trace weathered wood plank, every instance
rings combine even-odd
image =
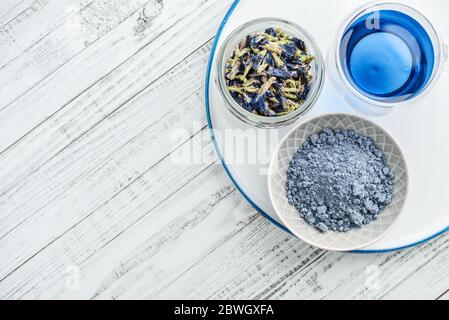
[[[2,227],[3,235],[0,239],[0,253],[5,259],[0,260],[0,279],[6,276],[42,248],[89,214],[93,210],[121,190],[126,183],[135,179],[169,153],[178,142],[171,142],[171,130],[182,129],[191,134],[195,134],[205,125],[202,90],[204,79],[204,65],[207,59],[209,46],[206,46],[150,87],[123,105],[121,109],[106,117],[102,124],[92,129],[45,164],[21,183],[20,187],[11,192],[1,211],[3,221],[9,228]],[[200,121],[200,126],[194,126],[194,121]],[[34,235],[31,240],[29,233]],[[77,111],[76,116],[81,120]],[[166,99],[171,95],[172,99]],[[171,94],[176,91],[176,95]]]
[[[38,297],[84,297],[106,295],[106,291],[115,291],[116,278],[126,280],[128,272],[138,269],[149,263],[153,266],[152,271],[145,274],[145,278],[153,282],[155,289],[167,283],[221,243],[232,233],[246,225],[249,219],[253,219],[255,212],[245,204],[239,195],[233,192],[233,187],[220,166],[205,163],[200,165],[173,165],[172,159],[166,158],[115,197],[103,205],[87,218],[73,228],[59,240],[51,244],[11,276],[0,283],[0,292],[4,298],[21,297],[33,298]],[[80,273],[87,278],[82,280],[79,292],[68,290],[65,285],[65,270],[74,264],[80,269]],[[195,150],[201,152],[204,158],[210,159],[211,143],[198,135],[192,142],[196,147],[189,144],[182,145],[181,154]],[[198,176],[185,187],[180,187],[196,175]],[[100,277],[96,269],[101,266],[102,272]],[[189,255],[180,256],[181,252],[189,252]],[[176,195],[168,196],[177,190]],[[202,148],[198,146],[207,142]],[[131,229],[124,232],[130,225]]]
[[[94,1],[91,6],[86,7],[77,15],[68,21],[78,28],[78,30],[68,30],[64,25],[58,28],[29,49],[26,52],[2,67],[0,71],[0,95],[2,98],[0,102],[0,110],[7,106],[25,92],[31,89],[43,79],[53,73],[70,60],[109,32],[143,6],[149,0],[133,0],[129,1],[121,0],[105,0],[103,1]]]
[[[33,3],[26,9],[0,28],[0,41],[1,45],[0,56],[0,72],[6,64],[16,58],[22,53],[30,49],[37,42],[47,36],[52,30],[68,21],[64,26],[69,33],[73,27],[77,26],[73,23],[77,19],[67,20],[76,15],[87,5],[94,0],[87,0],[65,1],[57,0],[38,0]]]
[[[4,26],[14,19],[16,17],[21,14],[29,8],[30,8],[33,3],[38,0],[4,0],[0,2],[0,27]]]
[[[413,261],[408,267],[411,269],[401,281],[382,296],[382,299],[436,299],[449,289],[449,236],[445,235],[441,240],[433,242],[433,245],[428,247],[428,251],[421,261]],[[398,266],[398,269],[405,268],[408,266]]]
[[[44,203],[36,204],[33,208],[29,207],[24,212],[16,206],[21,206],[20,194],[25,195],[27,190],[31,190],[24,179],[28,177],[27,181],[34,180],[30,175],[55,155],[106,118],[110,114],[120,108],[142,90],[150,84],[167,70],[177,63],[176,59],[170,60],[163,56],[156,59],[154,54],[150,54],[145,51],[141,52],[96,85],[58,114],[53,117],[42,126],[6,152],[0,156],[0,173],[3,183],[0,187],[1,192],[0,199],[0,221],[4,221],[0,227],[0,234],[4,234],[25,219]],[[211,25],[209,18],[201,20],[205,10],[211,11],[210,6],[205,6],[187,19],[179,21],[179,28],[174,28],[152,46],[147,46],[148,50],[157,50],[162,42],[168,41],[167,48],[172,50],[179,49],[174,57],[181,60],[193,50],[204,42],[204,35],[209,36],[215,26]],[[184,41],[173,38],[173,34],[180,34],[181,30],[190,37]],[[201,67],[205,66],[206,52]],[[160,103],[164,104],[167,97],[163,97]],[[190,25],[195,25],[194,29],[186,29]],[[10,212],[19,212],[18,214],[11,215]],[[8,222],[4,219],[13,219]],[[206,34],[200,33],[202,29]],[[160,110],[155,114],[159,116]],[[205,72],[201,70],[201,76]],[[169,92],[167,96],[173,96]],[[45,144],[45,148],[40,147]]]
[[[395,253],[372,255],[359,255],[327,253],[312,265],[298,273],[281,288],[274,290],[267,295],[271,298],[283,298],[287,299],[294,298],[333,299],[381,299],[386,292],[395,287],[405,279],[427,264],[434,263],[433,258],[439,255],[442,251],[447,250],[448,242],[447,236],[417,248]],[[307,285],[300,285],[306,283]]]
[[[177,212],[179,216],[177,224],[167,223],[165,228],[161,225],[163,235],[171,238],[173,233],[176,238],[167,243],[157,240],[161,235],[157,234],[155,239],[149,239],[136,250],[129,250],[130,232],[121,239],[117,239],[116,246],[119,241],[127,244],[122,252],[127,253],[121,257],[111,255],[115,250],[111,247],[103,251],[86,265],[86,274],[91,276],[85,281],[91,283],[93,275],[99,266],[108,266],[109,273],[97,285],[93,299],[127,299],[139,297],[144,298],[159,298],[158,290],[224,243],[248,223],[257,217],[254,210],[247,205],[238,193],[234,191],[225,197],[216,189],[219,185],[224,186],[230,182],[219,166],[214,166],[215,173],[205,175],[203,180],[194,180],[192,184],[161,209],[156,215],[168,216]],[[139,227],[140,233],[155,223],[146,218]],[[211,200],[197,200],[199,195],[209,194],[213,192]],[[163,242],[157,253],[150,249],[159,246]],[[231,183],[228,188],[233,188]],[[58,293],[65,296],[64,292]]]
[[[130,292],[128,283],[134,282],[136,277],[152,283],[153,290],[160,288],[217,247],[254,218],[254,211],[247,207],[241,198],[234,190],[232,185],[218,165],[213,167],[184,188],[160,209],[155,212],[159,219],[154,216],[147,216],[136,225],[137,230],[131,230],[125,233],[107,248],[103,250],[84,266],[87,276],[86,283],[93,284],[89,291],[93,293],[92,298],[112,298],[119,297],[123,291],[130,296],[143,296],[145,292],[138,292],[140,288],[133,288],[137,292]],[[103,264],[109,271],[103,279],[98,279],[93,283],[95,270]],[[137,248],[135,248],[136,233],[148,239]],[[143,235],[143,230],[152,229],[153,225],[161,229],[157,233]],[[165,222],[161,223],[157,220],[171,218],[177,216],[176,223]],[[111,255],[115,251],[113,247],[118,245],[122,248],[122,255]],[[148,292],[146,294],[158,297]],[[203,198],[206,194],[210,198]],[[171,241],[164,241],[166,237]],[[58,292],[64,296],[64,292]]]
[[[219,166],[210,166],[213,162],[195,166],[187,165],[174,165],[169,156],[157,164],[136,180],[132,181],[115,196],[103,204],[59,239],[49,245],[41,252],[9,277],[0,282],[0,296],[7,298],[29,297],[27,298],[58,297],[65,295],[74,295],[85,298],[99,293],[112,283],[115,275],[122,273],[118,270],[125,264],[111,264],[127,255],[133,254],[142,241],[146,241],[155,250],[162,250],[163,245],[171,245],[171,241],[181,237],[186,241],[191,236],[183,234],[198,223],[204,223],[198,215],[209,214],[223,197],[227,197],[233,189]],[[85,271],[81,272],[89,279],[82,281],[81,291],[72,292],[65,287],[66,269],[74,265],[81,268],[91,259],[110,259],[106,265],[101,262],[96,262],[88,266],[96,268],[103,264],[102,278],[95,275],[96,271]],[[191,152],[191,144],[204,144],[203,138],[199,135],[192,141],[181,146],[180,152]],[[212,220],[207,223],[222,223],[223,219],[230,221],[228,214],[220,211],[221,218]],[[207,144],[198,149],[206,158],[211,150],[211,145]],[[181,188],[195,178],[199,179],[191,187]],[[232,208],[242,200],[234,196]],[[165,201],[171,203],[169,209],[163,209]],[[220,240],[220,233],[216,234],[215,240]],[[243,219],[244,215],[242,211],[237,216]],[[107,253],[99,256],[101,250]],[[118,249],[115,243],[123,246]],[[181,190],[181,195],[174,195]],[[181,201],[183,206],[177,207]],[[111,255],[110,250],[117,254]]]
[[[307,246],[284,235],[284,241],[262,240],[260,233],[255,238],[251,249],[239,247],[238,243],[243,243],[253,236],[246,230],[242,230],[242,237],[231,240],[205,258],[175,281],[160,292],[161,297],[177,297],[225,299],[352,299],[408,298],[437,298],[448,285],[446,272],[448,264],[447,258],[448,236],[441,238],[419,248],[395,253],[374,255],[342,254],[316,251],[311,254]],[[277,234],[270,225],[262,232],[266,234]],[[433,277],[430,270],[442,270]],[[301,257],[307,259],[307,265],[301,262]],[[226,267],[221,264],[223,260],[227,261]],[[426,277],[434,279],[429,281]]]
[[[271,288],[286,284],[293,274],[305,267],[323,254],[320,250],[313,248],[305,243],[286,234],[261,217],[260,217],[248,225],[220,247],[158,292],[157,296],[161,298],[218,299],[259,299],[263,293]],[[142,286],[137,283],[127,283],[127,289],[132,290],[133,286]],[[144,291],[152,292],[151,283],[147,283]]]
[[[138,16],[121,24],[118,29],[122,30],[112,38],[105,37],[46,80],[39,87],[22,97],[0,114],[0,121],[4,124],[0,128],[0,150],[9,146],[19,139],[23,140],[20,146],[15,145],[0,155],[0,163],[12,165],[25,154],[34,153],[32,162],[25,161],[25,166],[19,165],[15,168],[2,171],[0,166],[0,176],[3,182],[0,188],[0,194],[11,187],[11,182],[20,180],[29,173],[29,169],[35,170],[47,157],[42,158],[42,153],[52,154],[61,149],[67,142],[60,144],[58,139],[59,123],[65,121],[58,118],[73,110],[82,110],[82,114],[102,108],[106,114],[134,95],[213,36],[214,28],[218,22],[213,23],[227,9],[227,0],[203,2],[189,1],[184,5],[180,5],[178,10],[172,11],[171,3],[152,24],[148,24],[145,31],[141,30],[138,36],[140,40],[136,39],[135,32]],[[90,117],[85,117],[85,121],[77,122],[73,130],[67,124],[65,129],[67,135],[63,134],[65,140],[72,140],[104,117],[102,113],[95,115],[95,111]],[[165,55],[156,54],[163,44],[171,58],[167,60]],[[46,120],[48,120],[45,128],[35,129]],[[107,48],[115,48],[115,54],[111,56]],[[52,130],[48,130],[49,122],[54,124]],[[42,151],[41,143],[46,144],[46,149]],[[102,107],[94,109],[100,102]],[[128,57],[135,52],[138,52],[130,58]],[[81,107],[75,109],[75,104]],[[59,111],[60,115],[54,115]]]

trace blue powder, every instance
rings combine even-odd
[[[376,220],[382,212],[392,201],[394,193],[394,176],[389,168],[382,151],[376,145],[372,139],[361,135],[353,131],[325,129],[318,134],[312,135],[301,147],[292,159],[287,175],[286,193],[290,204],[296,208],[302,218],[322,232],[332,231],[339,232],[347,232],[353,229],[362,227]]]

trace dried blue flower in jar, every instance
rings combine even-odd
[[[241,41],[228,61],[225,72],[227,87],[231,95],[237,103],[249,112],[262,116],[273,117],[286,115],[300,108],[308,96],[313,78],[311,67],[314,57],[310,55],[303,40],[290,36],[279,28],[269,28],[262,32],[251,34]]]

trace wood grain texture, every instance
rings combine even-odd
[[[66,23],[65,28],[69,29],[76,26],[74,24],[75,19],[69,19],[79,14],[81,10],[84,10],[86,5],[90,4],[93,0],[65,1],[55,0],[51,1],[45,0],[40,0],[33,3],[25,10],[12,19],[0,29],[0,41],[2,44],[2,49],[0,53],[0,71],[7,64],[16,58],[23,52],[25,53],[33,47],[39,45],[39,42],[50,36],[51,32],[59,26]]]
[[[86,48],[109,32],[135,12],[144,4],[147,0],[109,0],[107,1],[96,1],[79,12],[72,20],[73,28],[67,28],[65,24],[58,28],[32,46],[22,54],[1,67],[2,75],[0,79],[0,94],[3,98],[0,104],[0,110],[7,106],[22,94],[35,86],[40,81],[54,72]]]
[[[5,0],[0,2],[0,27],[7,25],[11,21],[18,16],[22,14],[29,9],[36,0]]]
[[[156,57],[143,51],[141,51],[111,73],[53,116],[0,156],[0,163],[14,165],[0,172],[3,182],[1,189],[0,204],[8,199],[8,206],[0,211],[0,220],[7,219],[13,219],[17,222],[11,224],[18,224],[23,218],[19,215],[9,215],[13,211],[17,211],[11,198],[19,196],[18,189],[25,191],[35,189],[30,184],[28,189],[23,179],[39,169],[39,167],[89,131],[92,127],[100,124],[110,114],[120,109],[137,94],[176,64],[178,60],[171,61],[160,56]],[[198,41],[195,35],[201,35],[200,31],[207,32],[208,38],[213,32],[213,28],[207,27],[209,19],[203,20],[204,25],[199,23],[198,32],[192,31],[188,40],[182,42],[172,37],[180,32],[185,25],[191,23],[205,14],[202,10],[198,10],[179,25],[179,29],[172,30],[153,45],[149,44],[148,49],[156,50],[161,44],[171,39],[170,44],[167,44],[167,49],[173,50],[176,46],[189,51],[175,51],[180,55],[179,59],[186,57],[190,52],[203,44]],[[155,112],[156,120],[162,117],[161,111]],[[45,140],[46,149],[39,148]],[[28,178],[38,183],[32,175]],[[33,207],[38,209],[42,202]],[[28,210],[24,211],[20,212],[32,213]],[[209,9],[206,5],[203,10]],[[165,103],[163,98],[160,103]],[[26,157],[27,152],[31,157]],[[154,108],[159,108],[156,104]],[[17,181],[21,181],[18,186]],[[24,190],[21,185],[25,186]]]
[[[202,109],[193,107],[202,104],[201,90],[204,70],[200,69],[200,65],[196,64],[198,74],[196,84],[202,83],[196,90],[187,85],[180,89],[178,81],[173,83],[173,73],[169,74],[139,96],[121,108],[119,112],[109,117],[104,125],[96,127],[62,152],[37,172],[30,180],[30,189],[26,188],[23,192],[29,195],[33,190],[37,193],[33,198],[36,204],[15,211],[32,212],[15,228],[14,232],[9,232],[0,240],[3,252],[13,255],[15,250],[22,250],[21,258],[32,256],[34,252],[75,223],[81,217],[87,215],[104,201],[108,199],[168,154],[175,147],[170,140],[170,129],[185,129],[193,135],[198,128],[192,128],[193,119],[201,120],[204,127],[205,123]],[[154,113],[147,105],[153,100],[155,106],[164,104],[168,111]],[[14,266],[10,262],[0,266],[0,274],[5,277]],[[39,241],[27,241],[27,235],[30,231],[39,233]],[[180,80],[188,83],[187,77],[192,78],[193,73],[185,73],[186,64],[179,65],[185,75]],[[184,101],[188,102],[190,99],[192,108],[188,109],[176,108]],[[165,97],[176,89],[179,95],[168,101],[164,101]],[[27,242],[26,246],[8,246],[14,243],[22,243]],[[39,228],[35,220],[40,220],[45,229]],[[207,49],[203,49],[203,59],[207,60]],[[128,122],[130,118],[136,120],[130,128]],[[74,174],[72,179],[67,179],[67,172]],[[67,168],[66,158],[73,158]],[[65,193],[69,189],[77,191],[73,193]],[[94,147],[98,152],[90,152]],[[21,264],[22,260],[18,260],[16,264]],[[192,63],[199,62],[196,58]],[[59,212],[66,212],[62,216]]]
[[[449,299],[449,235],[444,236],[417,248],[388,254],[364,255],[330,253],[313,248],[277,229],[257,214],[237,192],[216,158],[206,125],[204,110],[204,82],[206,66],[214,34],[231,1],[227,0],[145,0],[9,1],[0,3],[0,117],[0,295],[2,299],[37,298],[127,299],[131,298],[252,299],[390,299],[398,298]]]

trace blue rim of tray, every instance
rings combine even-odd
[[[291,233],[287,228],[276,221],[259,207],[254,202],[243,190],[239,185],[233,176],[226,163],[216,140],[211,117],[209,100],[210,96],[209,92],[211,71],[218,42],[225,26],[240,1],[241,0],[235,0],[222,21],[216,35],[211,51],[206,74],[205,93],[206,115],[212,141],[216,152],[227,174],[239,192],[249,204],[250,204],[264,217],[277,227],[291,235]],[[384,253],[407,249],[413,247],[420,245],[440,236],[449,231],[449,226],[443,230],[427,238],[409,245],[396,248],[381,250],[362,250],[354,251],[354,253]]]

